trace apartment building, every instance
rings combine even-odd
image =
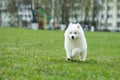
[[[6,2],[7,4],[6,0],[0,0],[0,25],[3,26],[9,26],[9,23],[8,23],[10,15],[7,11],[6,8]]]
[[[94,17],[94,21],[98,24],[94,27],[98,30],[112,30],[110,31],[119,30],[120,32],[120,0],[91,0],[89,4],[90,4],[88,14],[88,16],[84,15],[86,14],[83,7],[82,11],[81,9],[79,10],[80,9],[76,10],[74,10],[69,14],[72,15],[78,15],[76,16],[77,18],[76,20],[75,16],[71,16],[69,19],[69,21],[74,23],[79,22],[81,22],[85,20],[85,17],[89,18],[87,19],[89,23],[89,27],[90,26],[92,21],[93,21],[93,15]],[[97,7],[99,9],[94,15],[93,9],[94,11],[94,7]],[[81,4],[77,3],[76,4],[76,5],[79,4],[78,6]]]
[[[11,14],[8,10],[7,12],[7,8],[8,2],[7,1],[9,0],[0,0],[0,25],[3,26],[28,26],[31,21],[32,21],[33,17],[32,10],[31,11],[32,5],[31,6],[32,2],[30,1],[27,3],[28,2],[24,3],[26,2],[22,2],[22,0],[18,0],[17,5],[17,9],[14,13],[16,14]]]
[[[26,4],[28,5],[22,4],[20,4],[18,8],[18,14],[19,26],[28,26],[29,24],[29,22],[30,24],[33,18],[32,12],[31,7],[32,9],[31,4]]]
[[[74,7],[71,9],[70,7],[69,22],[77,23],[75,22],[84,22],[86,19],[86,23],[87,22],[91,23],[87,25],[93,26],[92,25],[92,21],[93,23],[94,21],[98,24],[94,27],[98,30],[102,30],[106,29],[111,30],[119,30],[120,32],[120,0],[90,0],[89,3],[82,4],[85,2],[83,0],[83,3],[79,3],[81,2],[79,1],[75,3],[74,2]],[[19,4],[17,10],[18,8],[17,13],[16,20],[17,20],[20,27],[20,25],[22,26],[26,26],[32,21],[33,17],[32,10],[31,11],[32,6],[32,2],[30,1],[26,2],[28,0],[25,0],[25,2],[22,1],[24,0],[16,0],[19,2],[16,4]],[[10,16],[14,14],[10,14],[6,9],[7,1],[9,0],[0,0],[0,25],[5,26],[9,26],[9,21],[13,21]],[[100,9],[94,13],[94,9],[96,6]],[[87,11],[87,16],[86,13],[86,7],[90,7],[89,8]],[[68,6],[71,4],[67,5]],[[62,16],[57,16],[60,17]],[[93,17],[94,15],[94,19]]]
[[[118,0],[117,3],[117,27],[120,32],[120,0]]]
[[[102,7],[101,12],[100,10],[99,14],[98,18],[99,16],[99,22],[98,29],[100,30],[107,29],[112,31],[115,30],[120,30],[120,0],[101,0],[100,3],[100,4]]]

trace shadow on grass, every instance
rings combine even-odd
[[[96,64],[100,63],[96,60],[91,60],[93,59],[89,60],[83,61],[77,60],[73,60],[68,62],[74,63],[85,64]]]
[[[64,59],[59,59],[61,60],[54,60],[53,62],[57,64],[63,64],[61,63],[68,64],[81,64],[85,65],[83,64],[88,65],[99,66],[103,66],[102,67],[104,66],[113,67],[116,65],[117,65],[117,64],[106,61],[94,59],[88,59],[85,61],[74,60],[70,60],[68,61]]]
[[[72,63],[85,64],[100,64],[100,62],[98,62],[98,61],[94,59],[90,59],[85,61],[75,60],[69,60],[62,59],[58,60],[51,60],[55,63],[70,63],[74,64]]]

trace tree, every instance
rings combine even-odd
[[[10,19],[13,19],[9,21],[13,21],[13,22],[10,22],[10,24],[12,24],[12,26],[15,26],[15,24],[12,23],[16,23],[16,22],[14,22],[15,20],[18,19],[18,14],[17,13],[18,12],[18,0],[7,0],[7,12],[9,12],[11,16],[10,16]],[[17,23],[18,23],[18,22]]]
[[[95,28],[96,30],[99,22],[98,21],[99,14],[103,7],[100,3],[99,0],[94,0],[93,3],[93,12],[92,21],[92,25],[96,27]]]
[[[105,26],[105,30],[107,30],[108,26],[108,9],[109,11],[108,7],[109,9],[108,5],[108,1],[110,0],[106,0],[106,13]]]
[[[18,11],[20,8],[21,4],[26,5],[24,6],[31,4],[32,0],[8,0],[7,3],[8,1],[7,7],[7,11],[11,14],[11,18],[12,20],[10,21],[13,21],[13,16],[16,21],[14,23],[18,22],[17,23],[18,27],[19,26],[20,16],[18,15]],[[14,26],[14,25],[13,24],[13,26]]]
[[[62,21],[61,23],[64,24],[66,24],[66,26],[69,22],[68,17],[69,19],[69,13],[70,7],[69,9],[69,4],[68,2],[67,4],[68,0],[62,0],[61,3],[62,6],[61,7],[62,15],[61,13]]]

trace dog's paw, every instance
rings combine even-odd
[[[66,60],[71,60],[71,58],[67,58]]]
[[[66,58],[67,61],[71,61],[73,59],[71,58]]]

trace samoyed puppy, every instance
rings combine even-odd
[[[82,28],[80,24],[79,23],[75,24],[70,23],[67,29],[66,30],[64,35],[65,39],[64,45],[66,52],[67,59],[66,57],[67,60],[71,60],[75,57],[73,56],[79,55],[80,62],[81,61],[85,61],[86,60],[87,50],[87,44],[83,29]]]

